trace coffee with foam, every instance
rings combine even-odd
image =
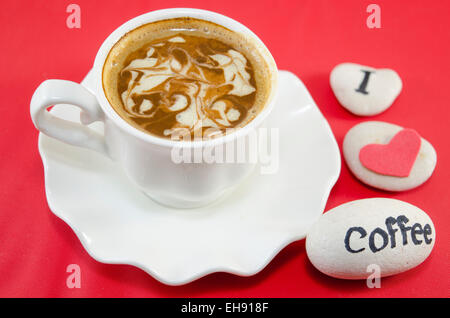
[[[211,22],[190,18],[176,18],[147,24],[129,32],[118,41],[109,53],[103,69],[103,87],[106,96],[117,113],[131,125],[150,134],[167,138],[188,133],[192,136],[199,136],[206,138],[221,136],[230,128],[240,128],[250,122],[264,107],[267,101],[271,83],[269,71],[265,61],[256,48],[256,44],[249,38]]]

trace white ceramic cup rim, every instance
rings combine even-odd
[[[233,140],[246,135],[261,124],[271,111],[274,105],[275,96],[277,89],[277,68],[274,60],[272,56],[261,40],[249,29],[240,23],[230,18],[220,14],[206,10],[186,8],[174,8],[154,11],[141,15],[130,20],[123,24],[109,35],[100,48],[96,56],[94,64],[94,74],[96,91],[96,95],[100,105],[105,114],[112,120],[124,131],[144,141],[161,146],[170,147],[186,147],[190,148],[205,147],[213,147]],[[142,25],[157,21],[179,17],[191,17],[216,23],[236,32],[242,33],[251,38],[255,42],[267,63],[271,74],[271,90],[264,109],[250,122],[246,125],[229,134],[209,140],[203,140],[187,142],[185,141],[176,141],[155,136],[146,133],[134,127],[128,123],[113,109],[105,95],[103,88],[102,79],[103,65],[112,47],[128,32]]]

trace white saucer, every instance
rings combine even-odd
[[[171,285],[185,284],[213,272],[228,272],[243,276],[253,275],[263,269],[281,249],[290,243],[304,238],[309,228],[322,213],[330,191],[338,178],[341,164],[338,146],[327,122],[322,115],[302,82],[292,73],[280,70],[278,101],[269,119],[268,126],[280,128],[280,160],[278,173],[262,176],[259,169],[231,194],[208,207],[189,210],[176,210],[157,204],[135,188],[118,166],[110,160],[97,153],[65,144],[40,133],[39,140],[39,149],[44,164],[46,196],[51,210],[72,228],[89,254],[98,261],[105,263],[129,264],[139,267],[161,282]],[[73,106],[57,105],[50,111],[61,118],[79,121],[79,109]],[[89,89],[92,80],[88,74],[82,83]],[[95,123],[92,127],[101,131],[103,124]]]

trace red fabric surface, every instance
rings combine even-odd
[[[450,150],[449,143],[450,90],[447,86],[450,68],[449,1],[401,0],[394,1],[332,0],[289,1],[243,0],[216,1],[136,0],[130,1],[38,0],[32,1],[2,1],[0,16],[1,69],[0,148],[0,296],[15,297],[123,297],[389,297],[450,296],[449,265]],[[126,265],[109,265],[98,263],[88,255],[69,226],[52,214],[46,202],[42,164],[37,148],[38,133],[31,123],[29,112],[29,102],[33,92],[40,82],[51,77],[81,81],[93,62],[97,49],[108,34],[128,19],[149,11],[170,7],[191,7],[207,9],[225,14],[243,23],[258,34],[272,52],[280,69],[290,70],[302,79],[330,124],[340,147],[347,129],[364,120],[349,113],[338,104],[329,86],[329,73],[336,64],[349,61],[377,67],[391,67],[399,73],[404,83],[403,91],[392,107],[385,112],[370,119],[390,122],[414,129],[434,145],[438,155],[438,163],[432,178],[415,190],[395,194],[379,191],[365,186],[353,177],[343,161],[341,176],[331,193],[326,210],[351,200],[378,196],[400,199],[418,206],[430,215],[436,227],[437,239],[433,252],[422,265],[405,273],[381,280],[381,289],[368,289],[364,281],[347,281],[330,278],[315,270],[306,257],[303,240],[286,247],[260,274],[245,278],[219,272],[185,286],[171,287],[161,284],[139,269]],[[382,29],[368,29],[366,25],[366,8],[373,1],[381,6]],[[72,2],[81,6],[81,29],[66,28],[66,8]],[[66,288],[66,266],[77,263],[81,269],[81,289]]]

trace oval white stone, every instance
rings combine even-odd
[[[365,279],[374,272],[370,265],[380,269],[381,278],[403,272],[420,264],[428,257],[432,250],[435,242],[435,228],[429,216],[422,210],[408,203],[398,200],[383,198],[374,198],[353,201],[339,206],[325,213],[311,229],[306,238],[306,249],[308,257],[313,265],[322,272],[333,277],[347,279]],[[391,224],[391,231],[387,223]],[[402,227],[407,229],[402,231]]]
[[[376,69],[368,66],[351,63],[343,63],[336,66],[332,71],[330,75],[330,84],[333,91],[340,104],[349,111],[360,116],[369,116],[378,114],[390,107],[402,90],[402,82],[399,76],[394,70],[388,69]]]
[[[432,174],[435,168],[437,160],[436,152],[432,145],[425,139],[421,137],[421,146],[418,154],[410,173],[408,177],[398,177],[379,174],[368,169],[362,165],[359,159],[359,155],[361,148],[369,144],[387,144],[403,127],[388,123],[375,121],[368,121],[356,125],[348,131],[344,139],[343,146],[343,154],[348,167],[356,177],[364,183],[379,189],[390,191],[402,191],[414,188],[425,182]]]

